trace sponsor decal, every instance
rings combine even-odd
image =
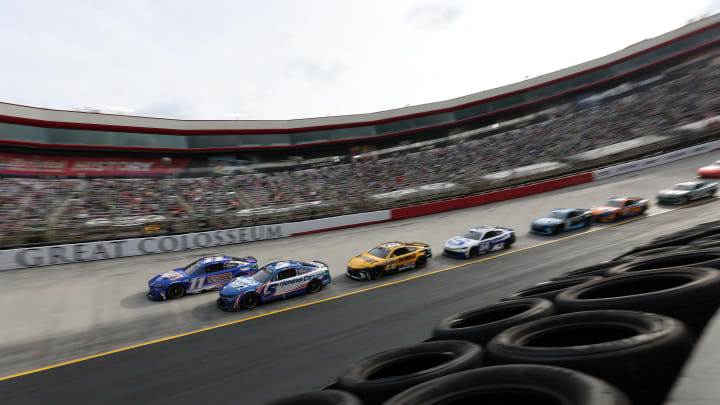
[[[229,280],[233,278],[231,272],[226,272],[228,273],[223,273],[215,275],[210,275],[206,277],[206,284],[213,284],[224,281]]]
[[[0,250],[0,270],[5,270],[110,259],[211,247],[287,237],[293,235],[287,223],[240,228],[227,229],[196,233],[116,240],[24,248]]]

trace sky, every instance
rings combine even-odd
[[[142,0],[108,1],[0,0],[0,102],[68,110],[92,108],[103,112],[180,119],[204,119],[280,120],[373,112],[449,99],[517,82],[597,58],[687,24],[689,20],[720,11],[720,0],[649,1],[633,0],[593,2],[573,1],[351,0],[236,0],[232,1]]]

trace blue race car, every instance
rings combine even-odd
[[[450,257],[469,258],[481,254],[503,249],[508,249],[515,241],[515,231],[509,228],[481,226],[469,229],[463,236],[456,236],[446,241],[444,248],[443,254]]]
[[[228,256],[215,256],[211,257],[205,257],[195,261],[183,268],[178,268],[153,277],[148,283],[149,289],[148,298],[155,300],[178,298],[188,293],[197,293],[210,290],[216,290],[234,278],[243,275],[251,275],[258,271],[257,259],[250,257],[241,258]]]
[[[579,228],[586,227],[592,223],[593,213],[590,209],[554,209],[548,216],[536,219],[531,223],[531,232],[546,235],[551,235]]]
[[[259,303],[287,297],[304,293],[316,293],[331,282],[329,267],[324,263],[317,261],[308,262],[290,261],[281,261],[268,264],[251,276],[238,277],[221,288],[217,302],[219,308],[228,311],[236,311],[242,309],[252,309]]]

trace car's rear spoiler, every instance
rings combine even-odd
[[[495,226],[494,228],[508,231],[512,231],[514,232],[515,230],[511,228],[503,227],[499,226]]]

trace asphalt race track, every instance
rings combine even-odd
[[[424,340],[437,320],[455,312],[496,302],[500,297],[549,278],[561,272],[607,260],[657,235],[719,218],[718,202],[713,200],[678,209],[653,205],[647,217],[613,226],[597,223],[588,231],[580,230],[552,237],[527,234],[530,220],[556,207],[588,207],[612,196],[634,195],[652,197],[658,189],[693,177],[696,169],[720,158],[720,153],[715,152],[652,169],[520,199],[412,219],[299,237],[194,251],[4,272],[0,274],[0,307],[0,379],[0,396],[0,403],[230,403],[255,404],[279,396],[310,390],[331,382],[348,363],[383,350]],[[264,305],[253,310],[227,314],[214,308],[215,293],[188,296],[178,300],[157,303],[146,300],[146,281],[156,273],[183,265],[199,255],[216,253],[257,256],[261,263],[287,258],[320,259],[331,266],[334,282],[317,294]],[[379,242],[393,240],[430,242],[436,255],[422,271],[414,271],[372,282],[357,282],[343,277],[346,260]],[[444,240],[473,225],[502,225],[517,229],[518,240],[512,249],[468,262],[439,256]],[[227,323],[233,324],[150,344],[141,344]],[[77,362],[72,361],[110,351],[116,352]],[[46,366],[47,370],[20,375]]]

